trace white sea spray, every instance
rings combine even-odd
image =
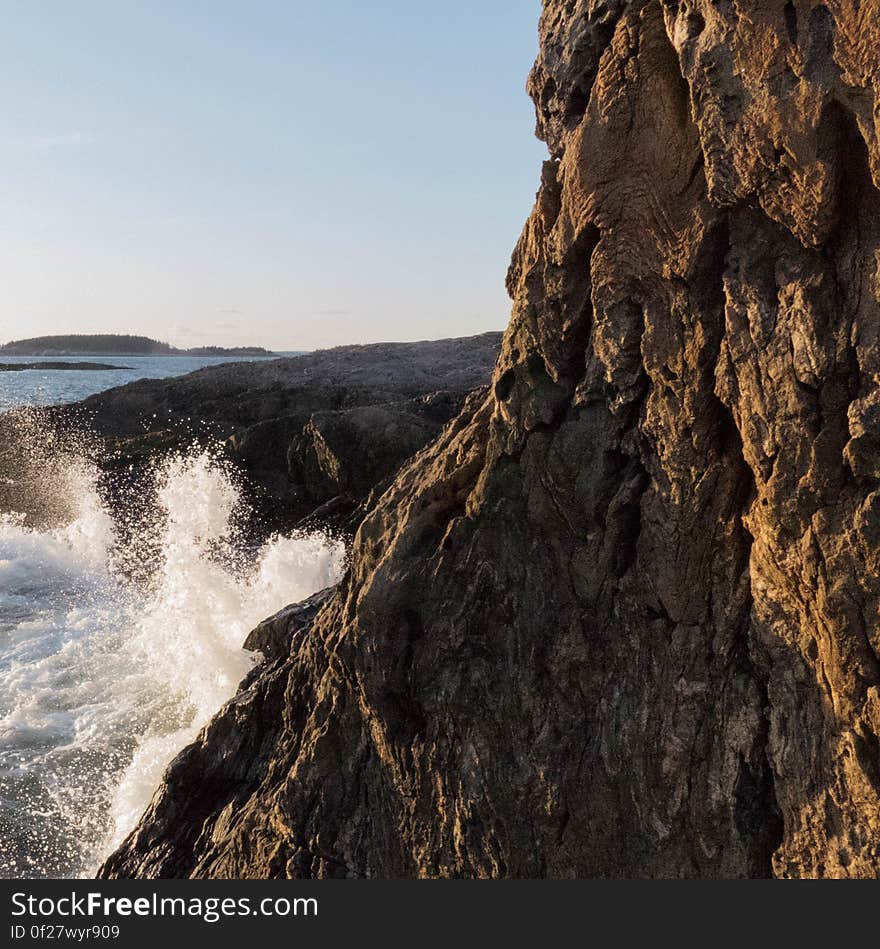
[[[342,570],[343,546],[321,535],[275,536],[254,548],[243,543],[238,526],[246,515],[235,476],[212,452],[199,450],[167,459],[158,469],[147,521],[139,520],[136,530],[120,531],[97,488],[97,472],[81,458],[72,457],[53,472],[52,490],[63,492],[74,508],[63,524],[31,527],[19,513],[0,516],[0,876],[60,876],[92,873],[101,856],[131,829],[158,784],[164,767],[232,694],[253,660],[240,646],[249,630],[273,611],[338,581]]]

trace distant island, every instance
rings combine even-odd
[[[48,371],[46,370],[57,371],[69,370],[80,371],[100,371],[127,370],[132,367],[89,362],[60,362],[49,361],[36,363],[22,363],[0,364],[0,372],[13,372],[31,370]]]
[[[182,349],[173,347],[166,343],[142,336],[109,334],[97,335],[75,335],[45,336],[13,341],[0,345],[0,355],[23,356],[174,356],[273,356],[277,354],[260,347],[236,347],[230,348],[211,346]]]

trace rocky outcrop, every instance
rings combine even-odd
[[[129,521],[150,489],[152,468],[166,454],[189,450],[192,444],[223,444],[227,455],[246,475],[243,484],[257,513],[255,529],[268,531],[290,527],[311,514],[325,525],[351,530],[369,493],[395,473],[403,461],[434,438],[459,411],[468,392],[488,382],[499,351],[501,333],[488,333],[473,337],[404,344],[379,344],[343,347],[291,358],[214,366],[174,379],[143,380],[99,393],[77,404],[37,412],[0,416],[0,510],[31,510],[20,497],[44,494],[21,483],[25,471],[46,469],[46,434],[58,449],[71,442],[75,453],[86,436],[89,456],[101,462],[103,489]]]
[[[507,279],[515,304],[490,393],[472,398],[439,438],[407,463],[361,524],[344,584],[282,658],[268,662],[170,769],[138,828],[102,868],[104,876],[745,876],[876,877],[880,871],[880,439],[877,435],[880,369],[880,148],[877,141],[880,6],[853,0],[615,0],[545,0],[540,53],[529,83],[551,157]]]
[[[463,393],[438,392],[411,401],[360,406],[354,408],[313,413],[299,438],[292,442],[288,450],[288,470],[303,494],[310,494],[317,501],[320,497],[346,495],[362,499],[398,469],[403,462],[436,437],[446,423],[460,411],[464,400]]]
[[[93,396],[73,410],[86,418],[89,430],[102,435],[109,444],[109,471],[128,473],[133,461],[153,461],[158,452],[178,450],[193,441],[222,440],[254,489],[260,520],[271,526],[294,523],[334,499],[350,514],[378,482],[394,473],[403,461],[437,435],[460,408],[467,392],[488,382],[500,346],[501,334],[488,333],[473,337],[406,344],[379,344],[341,347],[292,358],[217,366],[170,380],[146,380]]]
[[[66,362],[45,361],[33,363],[0,363],[0,372],[12,372],[32,370],[43,371],[100,371],[123,370],[131,367],[101,363],[89,362]]]
[[[321,608],[335,591],[331,586],[314,594],[302,602],[287,606],[259,624],[248,636],[243,645],[244,649],[262,654],[264,658],[272,660],[289,655],[294,636],[307,630]]]

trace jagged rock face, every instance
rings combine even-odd
[[[437,436],[447,422],[458,414],[464,401],[464,394],[439,392],[405,402],[359,406],[348,409],[317,412],[312,415],[299,438],[291,443],[287,453],[290,477],[317,501],[342,495],[362,499],[398,469],[402,463]]]
[[[211,748],[211,728],[243,742],[234,702],[171,767],[141,826],[103,868],[106,875],[827,876],[875,877],[880,873],[880,394],[880,212],[880,158],[876,134],[880,5],[852,0],[545,1],[539,58],[529,82],[550,152],[536,204],[517,247],[508,280],[515,307],[489,397],[472,399],[443,435],[405,467],[359,528],[349,575],[307,632],[295,635],[288,660],[271,662],[239,701],[259,709],[260,765],[249,767]],[[192,783],[192,757],[202,755],[212,766],[209,787]]]

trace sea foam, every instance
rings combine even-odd
[[[0,516],[0,877],[76,876],[93,873],[100,858],[132,828],[158,784],[164,767],[231,695],[254,659],[240,648],[248,631],[271,612],[338,581],[342,570],[344,547],[320,534],[273,537],[259,546],[247,545],[237,527],[246,516],[235,476],[212,452],[198,451],[166,460],[157,471],[149,517],[133,531],[119,531],[116,517],[100,499],[95,471],[86,463],[72,458],[52,486],[70,497],[74,512],[63,524],[38,530],[17,514]]]

